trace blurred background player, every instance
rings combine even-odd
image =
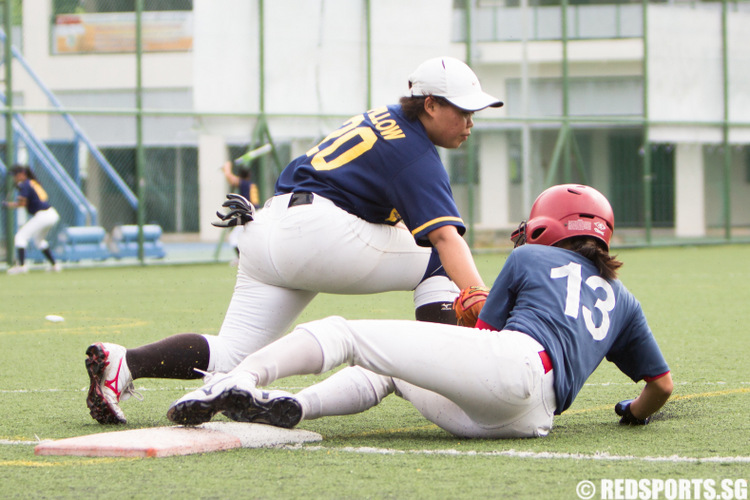
[[[220,411],[234,420],[292,427],[301,420],[363,412],[394,392],[411,402],[426,418],[455,436],[473,438],[513,438],[546,436],[553,426],[553,416],[568,409],[588,377],[606,357],[634,381],[647,381],[637,398],[614,405],[621,424],[642,425],[667,402],[673,387],[670,372],[637,300],[615,276],[622,263],[608,253],[614,225],[613,211],[605,196],[589,186],[559,185],[544,191],[533,204],[530,217],[512,236],[517,245],[504,265],[479,316],[477,328],[392,320],[346,320],[338,316],[303,324],[287,336],[251,355],[229,374],[214,374],[206,385],[174,402],[167,415],[175,423],[194,425],[207,421]],[[288,376],[323,373],[345,364],[354,365],[294,395],[285,392],[256,389]]]
[[[227,160],[222,167],[222,171],[229,185],[236,189],[240,195],[247,199],[254,207],[258,207],[259,203],[259,197],[257,185],[251,179],[251,175],[249,165],[244,165],[240,160],[233,162]],[[236,225],[231,231],[228,237],[228,242],[232,247],[236,254],[236,258],[229,263],[233,265],[238,265],[239,261],[239,237],[244,229],[244,225]],[[235,164],[238,168],[238,176],[232,171]]]
[[[29,268],[26,262],[26,250],[29,240],[33,240],[35,245],[44,255],[51,265],[51,269],[57,272],[61,271],[61,266],[55,260],[46,237],[51,229],[59,220],[59,215],[55,208],[50,205],[48,196],[28,166],[14,165],[10,171],[15,183],[18,194],[16,201],[4,202],[3,205],[11,209],[25,207],[30,217],[17,231],[14,242],[17,255],[16,264],[7,271],[11,275],[27,273]]]
[[[132,394],[133,380],[142,377],[187,379],[200,378],[204,372],[228,372],[249,355],[285,334],[301,312],[318,293],[361,294],[413,290],[416,320],[457,323],[452,304],[460,289],[484,285],[463,235],[466,229],[454,201],[448,174],[436,147],[457,148],[467,140],[473,126],[473,112],[489,107],[500,107],[504,103],[484,92],[473,70],[455,58],[439,57],[423,62],[408,79],[408,93],[397,105],[383,106],[355,116],[284,168],[276,184],[275,195],[256,214],[250,204],[233,197],[232,215],[221,215],[220,225],[245,224],[239,241],[240,259],[234,293],[218,335],[178,334],[145,346],[129,349],[115,344],[97,343],[88,347],[86,365],[91,380],[87,401],[92,417],[102,423],[124,423],[126,419],[118,403]]]

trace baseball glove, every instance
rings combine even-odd
[[[472,286],[462,290],[459,295],[454,301],[453,306],[457,321],[459,326],[475,327],[479,314],[483,307],[487,298],[490,289],[482,286]]]

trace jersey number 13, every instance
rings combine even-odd
[[[595,325],[591,309],[581,304],[581,287],[583,283],[581,265],[571,262],[567,265],[551,269],[550,275],[551,279],[567,279],[567,292],[565,308],[565,315],[577,319],[579,315],[579,310],[582,311],[583,318],[588,331],[595,340],[600,341],[606,337],[610,324],[609,312],[615,308],[615,297],[614,292],[610,284],[599,276],[594,275],[585,280],[585,284],[593,290],[601,288],[605,293],[604,300],[597,298],[594,307],[602,313],[602,320],[600,325]]]

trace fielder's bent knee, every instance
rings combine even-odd
[[[414,304],[416,308],[429,304],[444,302],[453,302],[460,292],[457,286],[446,276],[437,275],[425,279],[414,289]]]
[[[242,362],[252,352],[247,352],[230,342],[227,342],[225,337],[213,335],[203,335],[207,342],[209,347],[209,355],[208,372],[216,372],[225,373],[230,371]]]

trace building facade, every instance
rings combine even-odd
[[[354,113],[397,101],[406,91],[407,76],[424,59],[445,54],[467,61],[479,76],[484,89],[506,101],[503,108],[478,112],[472,142],[457,150],[442,151],[461,211],[477,233],[505,233],[525,216],[537,194],[554,182],[582,182],[596,187],[612,199],[619,228],[634,228],[634,241],[651,241],[652,234],[673,240],[737,238],[750,226],[750,107],[748,58],[750,10],[745,2],[564,2],[477,0],[167,0],[138,2],[113,0],[15,2],[22,14],[9,32],[18,56],[12,59],[10,105],[25,123],[14,142],[17,161],[44,164],[42,147],[22,138],[32,132],[54,155],[74,185],[66,187],[54,172],[48,176],[67,224],[112,226],[139,221],[160,224],[166,233],[194,234],[208,242],[221,236],[209,223],[228,188],[218,168],[224,161],[269,142],[274,150],[251,165],[264,197],[270,196],[278,170]],[[92,208],[81,212],[76,185]]]

